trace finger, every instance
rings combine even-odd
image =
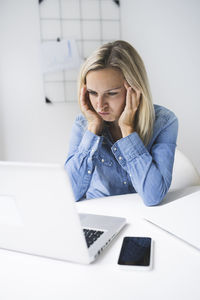
[[[136,99],[137,105],[139,105],[141,93],[139,90],[136,90]]]
[[[126,89],[127,91],[130,86],[127,81],[124,81],[124,85]]]
[[[126,97],[126,108],[131,110],[132,108],[132,88],[130,87],[128,87]]]
[[[132,108],[136,113],[137,109],[138,109],[140,96],[139,97],[137,96],[141,94],[137,94],[136,91],[133,91],[132,96]]]
[[[86,96],[86,92],[87,90],[85,84],[81,89],[80,97],[80,101],[82,106],[89,106],[87,105]]]
[[[139,89],[134,86],[133,89],[135,91],[137,99],[140,99],[141,92],[140,89]]]
[[[139,103],[139,98],[138,98],[136,90],[131,87],[129,87],[127,91],[127,108],[132,109],[130,110],[136,111],[138,107]]]
[[[124,84],[125,88],[128,89],[129,87],[133,87],[131,88],[136,92],[137,96],[138,97],[139,97],[141,93],[139,89],[135,87],[137,86],[133,85],[135,86],[130,86],[126,80],[125,79]]]
[[[137,110],[138,106],[139,106],[141,93],[139,89],[134,86],[133,88],[132,86],[132,108],[135,110]]]
[[[124,81],[124,85],[128,93],[128,89],[129,91],[129,95],[131,95],[132,100],[131,98],[131,103],[128,101],[129,103],[128,104],[129,108],[131,108],[135,110],[137,110],[137,109],[139,105],[141,93],[139,89],[134,86],[132,87],[129,85],[127,81]],[[130,87],[130,91],[129,89]],[[129,100],[130,100],[129,98],[128,100]]]
[[[81,89],[81,94],[80,92],[81,100],[84,100],[86,91],[86,87],[84,84]]]

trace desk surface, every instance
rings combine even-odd
[[[110,246],[102,254],[95,263],[88,265],[81,265],[37,257],[29,255],[0,250],[0,300],[26,300],[41,300],[51,299],[60,300],[77,300],[81,299],[86,300],[104,300],[111,299],[130,300],[155,299],[170,300],[168,299],[179,300],[190,299],[195,300],[200,299],[199,279],[200,277],[200,252],[192,247],[150,224],[143,220],[143,215],[146,210],[153,209],[144,206],[140,197],[136,194],[97,199],[80,202],[76,204],[79,212],[84,212],[110,215],[123,216],[127,218],[128,224]],[[149,271],[122,270],[117,266],[117,261],[121,246],[122,241],[124,236],[150,236],[154,241],[153,270]],[[181,192],[170,192],[164,202],[173,201],[175,198],[200,189],[199,187],[194,187]]]

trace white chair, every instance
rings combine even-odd
[[[192,186],[196,186],[200,185],[200,176],[192,163],[180,150],[176,149],[175,156],[173,171],[172,178],[172,182],[170,188],[170,190],[177,190],[185,188]]]

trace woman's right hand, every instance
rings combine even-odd
[[[103,125],[103,120],[95,111],[92,106],[88,96],[87,91],[86,85],[85,85],[81,88],[80,99],[80,104],[81,110],[88,122],[88,130],[97,135],[100,135],[102,131]]]

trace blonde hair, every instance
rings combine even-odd
[[[136,87],[141,93],[140,99],[140,103],[136,114],[135,123],[135,127],[136,131],[139,135],[143,141],[145,145],[147,145],[152,135],[155,116],[153,104],[150,89],[147,75],[144,64],[141,58],[135,49],[128,43],[124,41],[119,40],[117,41],[111,42],[103,45],[92,54],[83,64],[81,68],[79,76],[78,89],[78,95],[80,95],[80,91],[83,85],[86,84],[86,77],[89,71],[102,69],[109,68],[116,68],[121,71],[125,79],[131,87]]]

